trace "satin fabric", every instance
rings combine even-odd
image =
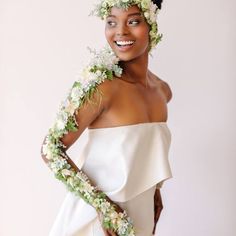
[[[171,141],[171,133],[166,122],[149,122],[115,127],[103,128],[87,129],[88,135],[88,141],[82,153],[84,160],[82,165],[82,169],[97,186],[113,201],[122,207],[128,214],[133,221],[136,232],[136,236],[151,236],[154,225],[154,195],[156,187],[161,188],[165,180],[173,178],[168,158],[168,154]],[[97,214],[95,209],[78,197],[72,193],[68,193],[62,205],[51,230],[48,236],[104,236]]]

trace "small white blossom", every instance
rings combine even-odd
[[[50,166],[52,170],[54,173],[58,173],[59,170],[63,169],[66,163],[66,160],[62,158],[58,158],[56,159],[52,162],[50,162]]]
[[[107,214],[106,213],[109,209],[111,205],[109,202],[102,202],[100,206],[101,207],[101,211],[103,214]]]
[[[142,0],[141,3],[141,7],[144,9],[148,9],[150,5],[150,1],[148,0]]]
[[[77,102],[77,106],[73,103],[71,101],[67,106],[66,108],[65,106],[65,111],[69,113],[71,115],[73,115],[76,109],[78,105],[78,104]]]
[[[76,177],[77,177],[81,180],[85,182],[89,179],[88,178],[82,171],[78,171],[76,175]]]
[[[150,4],[150,10],[149,11],[150,15],[150,19],[151,23],[155,23],[157,19],[157,7],[152,1]]]
[[[119,216],[117,212],[112,212],[110,215],[111,220],[112,219],[115,219],[119,217],[117,216]]]
[[[73,176],[73,172],[67,169],[63,169],[61,172],[61,173],[64,177],[69,176]]]
[[[84,191],[91,194],[94,189],[94,187],[88,183],[86,181],[83,186],[83,191]]]
[[[61,110],[57,115],[55,127],[57,130],[63,130],[65,128],[68,118],[68,114],[63,110]]]
[[[71,92],[71,97],[72,101],[78,101],[83,95],[83,91],[79,86],[78,88],[77,86],[73,88]]]
[[[149,12],[145,12],[144,15],[146,18],[149,18],[150,16]]]
[[[103,74],[102,73],[99,69],[98,71],[95,72],[97,73],[95,73],[97,77],[99,77]]]
[[[45,156],[48,160],[52,159],[53,156],[50,148],[48,143],[46,142],[47,143],[43,144],[42,149],[43,156],[44,154]]]
[[[93,201],[93,208],[94,206],[97,210],[98,207],[98,205],[99,207],[101,203],[101,199],[97,198]]]

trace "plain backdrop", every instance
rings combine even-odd
[[[159,19],[159,27],[164,36],[150,60],[150,68],[171,86],[173,98],[168,105],[169,111],[168,124],[172,134],[172,141],[169,159],[174,177],[167,181],[162,188],[162,195],[164,207],[157,227],[159,236],[236,236],[236,186],[235,182],[236,150],[236,104],[236,73],[235,69],[236,53],[236,19],[235,14],[236,0],[183,0],[177,1],[165,0]],[[0,236],[47,236],[66,194],[65,186],[54,178],[40,156],[40,150],[43,139],[54,119],[60,103],[86,63],[88,58],[87,46],[99,49],[105,43],[103,22],[95,17],[88,17],[95,1],[55,0],[0,0],[0,155]],[[86,137],[86,133],[71,147],[71,157],[75,160],[79,160],[79,153]]]

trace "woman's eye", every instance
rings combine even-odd
[[[107,21],[108,26],[111,26],[112,27],[116,25],[117,24],[113,21]]]
[[[129,23],[131,25],[137,25],[141,22],[138,20],[130,20]]]

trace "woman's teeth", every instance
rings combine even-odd
[[[133,41],[115,41],[118,46],[129,46],[133,44],[135,42]]]

